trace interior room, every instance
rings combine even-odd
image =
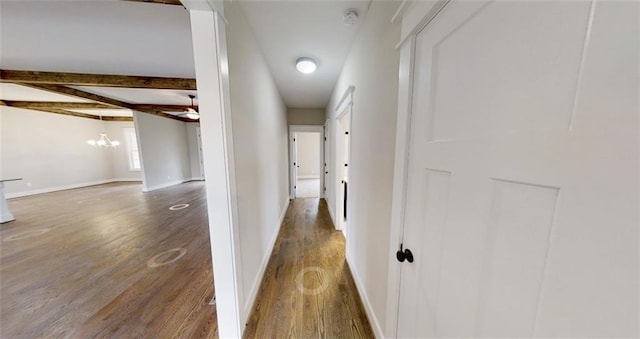
[[[297,163],[296,178],[296,197],[303,198],[319,198],[321,189],[320,187],[321,159],[321,133],[305,132],[300,132],[295,134],[296,158]]]
[[[640,68],[640,2],[631,1],[350,0],[334,1],[71,0],[67,1],[0,1],[0,338],[140,338],[144,337],[295,338],[497,338],[640,337],[639,251],[640,247]]]

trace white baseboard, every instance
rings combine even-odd
[[[318,179],[320,178],[319,175],[309,175],[307,176],[299,176],[296,178],[301,179]]]
[[[374,313],[370,302],[367,296],[364,292],[365,291],[362,284],[361,280],[356,270],[353,269],[352,261],[347,253],[346,259],[360,297],[363,302],[367,316],[370,322],[376,338],[385,338],[384,333],[377,318],[376,318]]]
[[[111,182],[142,182],[142,179],[140,178],[117,178],[110,181]]]
[[[162,184],[149,187],[145,186],[144,185],[142,191],[145,192],[149,192],[157,190],[184,183],[190,180],[191,179],[185,179],[183,180],[178,180],[167,182]]]
[[[188,180],[192,181],[203,181],[206,179],[203,177],[192,177],[192,178]]]
[[[285,217],[287,211],[290,203],[291,202],[287,199],[281,212],[276,229],[270,240],[269,246],[268,250],[265,255],[260,266],[258,273],[252,285],[251,291],[246,299],[244,309],[244,318],[243,322],[247,322],[246,321],[255,302],[256,297],[261,284],[270,258]]]
[[[30,190],[26,191],[5,194],[6,199],[9,199],[34,195],[54,192],[85,187],[104,184],[115,182],[128,181],[142,181],[139,179],[111,179],[107,180],[103,180],[87,182],[80,183],[68,185],[58,186],[46,188]]]

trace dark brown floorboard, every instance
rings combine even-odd
[[[341,232],[335,230],[328,213],[325,200],[311,199],[296,199],[290,205],[265,273],[257,298],[247,324],[244,335],[247,338],[373,338],[374,336],[345,259],[345,240]]]
[[[194,182],[143,194],[140,184],[122,183],[102,185],[9,200],[9,205],[18,220],[0,226],[0,338],[180,338],[217,337],[216,308],[207,304],[213,296],[212,271],[204,186],[203,182]],[[146,262],[158,253],[177,247],[186,248],[187,252],[179,261],[151,269]],[[51,229],[46,233],[21,240],[5,241],[11,236],[35,229]],[[169,206],[188,202],[190,208],[169,212]]]

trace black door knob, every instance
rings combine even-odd
[[[404,262],[405,260],[411,263],[415,260],[414,259],[412,252],[408,249],[404,249],[404,252],[402,249],[402,244],[401,247],[396,253],[396,257],[399,262]]]

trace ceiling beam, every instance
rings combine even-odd
[[[124,121],[131,122],[133,121],[133,117],[119,116],[103,116],[102,119],[104,121]]]
[[[149,110],[155,110],[175,112],[182,111],[187,111],[188,108],[192,108],[198,111],[198,106],[178,105],[171,105],[151,104],[132,104],[133,109],[142,111]]]
[[[47,108],[70,109],[113,109],[113,107],[105,104],[92,102],[53,102],[31,101],[5,101],[6,106],[21,108]]]
[[[90,86],[113,87],[138,88],[159,89],[186,90],[196,90],[196,80],[189,78],[178,78],[139,76],[73,73],[11,70],[0,69],[0,81],[21,84],[46,84],[72,86]]]
[[[114,99],[68,87],[56,85],[44,84],[21,84],[29,87],[59,94],[62,94],[90,100],[117,108],[129,109],[138,111],[184,122],[192,122],[193,120],[165,113],[159,110],[148,110],[136,109],[134,105]]]
[[[48,108],[71,109],[116,109],[121,107],[115,107],[112,105],[94,102],[55,102],[33,101],[12,101],[7,100],[3,101],[0,101],[0,105],[22,108]],[[198,106],[178,105],[141,104],[129,104],[133,110],[144,111],[167,111],[171,112],[186,111],[189,107],[198,110]]]
[[[124,0],[122,1],[136,2],[153,3],[157,4],[174,5],[184,6],[182,4],[179,0]]]
[[[38,111],[52,113],[71,116],[85,118],[94,119],[98,121],[99,117],[94,115],[69,111],[63,109],[49,108],[30,108],[30,109]]]
[[[104,117],[100,118],[100,116],[95,115],[76,112],[62,109],[52,108],[39,107],[37,108],[28,108],[29,109],[42,112],[51,113],[70,116],[76,117],[85,118],[96,120],[111,121],[133,121],[133,117],[121,116],[112,116]],[[15,107],[18,108],[26,108],[28,107]]]

